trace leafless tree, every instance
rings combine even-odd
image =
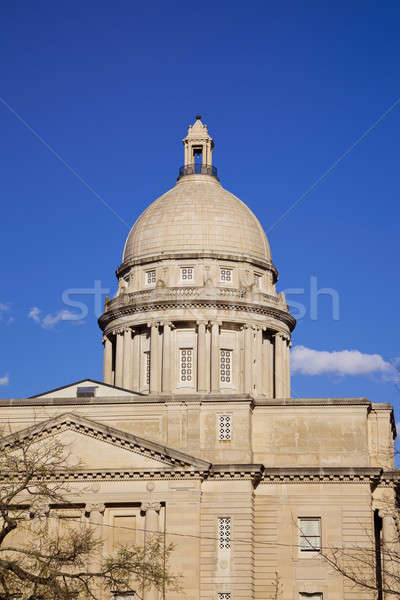
[[[67,483],[68,475],[76,471],[77,465],[71,466],[67,448],[55,436],[40,440],[28,440],[17,434],[4,435],[0,436],[0,600],[75,600],[79,599],[97,600],[102,592],[121,593],[153,586],[160,589],[179,589],[179,578],[171,573],[169,561],[173,546],[164,547],[162,538],[147,535],[145,547],[122,545],[111,555],[103,555],[97,528],[79,519],[60,531],[56,520],[49,511],[49,507],[70,507],[71,489]]]

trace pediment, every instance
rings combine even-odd
[[[203,471],[209,469],[210,463],[165,446],[72,413],[66,413],[27,428],[9,436],[2,441],[10,448],[16,440],[27,439],[40,442],[50,436],[55,437],[63,444],[67,446],[70,464],[75,464],[80,461],[83,463],[82,468],[86,470],[161,470],[199,470]]]
[[[30,398],[79,398],[79,390],[89,389],[93,390],[93,396],[83,396],[79,399],[83,401],[91,397],[93,398],[118,397],[129,397],[143,395],[120,387],[90,379],[86,379],[71,383],[61,387],[57,388],[32,396]]]

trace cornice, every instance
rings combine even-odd
[[[274,483],[366,483],[376,485],[378,484],[382,474],[382,469],[377,468],[363,467],[354,468],[348,467],[324,467],[272,468],[264,468],[260,485]]]
[[[255,303],[243,303],[226,300],[209,300],[205,299],[187,300],[172,299],[153,302],[140,302],[119,307],[108,311],[101,316],[98,321],[100,328],[104,331],[114,321],[120,318],[132,315],[151,312],[170,310],[175,308],[180,309],[200,309],[205,308],[213,310],[235,310],[241,313],[251,313],[274,318],[282,322],[292,331],[296,324],[296,320],[288,312],[277,307],[267,306]],[[144,322],[147,322],[148,318],[144,317]],[[171,320],[171,314],[167,317]]]

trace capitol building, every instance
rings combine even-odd
[[[95,523],[103,523],[104,552],[109,552],[121,542],[145,543],[146,530],[159,532],[176,546],[171,559],[175,570],[183,575],[183,592],[137,591],[137,597],[152,600],[358,600],[377,597],[355,586],[327,564],[320,549],[367,543],[392,536],[396,524],[386,507],[393,500],[395,424],[391,405],[371,402],[365,398],[292,398],[290,387],[290,339],[296,324],[282,292],[276,290],[278,275],[264,229],[249,207],[221,185],[213,160],[214,142],[199,114],[183,140],[184,162],[174,186],[155,201],[139,216],[126,239],[121,263],[117,270],[118,288],[115,298],[107,299],[99,323],[104,347],[103,382],[88,378],[29,398],[0,401],[0,419],[25,435],[58,435],[85,464],[75,479],[74,488],[82,487],[73,514],[89,513]]]

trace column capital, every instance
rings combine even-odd
[[[210,320],[210,326],[215,326],[213,325],[222,326],[222,321],[216,320]]]
[[[141,511],[142,512],[146,513],[148,511],[153,511],[158,513],[161,509],[161,503],[148,501],[149,502],[143,502],[140,507]]]
[[[147,322],[147,327],[153,328],[151,327],[157,327],[157,329],[160,325],[160,322],[155,320],[153,321],[151,321]]]
[[[104,334],[102,337],[102,343],[104,344],[108,341],[110,341],[108,336]]]
[[[123,335],[125,328],[123,327],[119,327],[121,328],[117,328],[113,330],[112,329],[112,334],[115,335]]]
[[[207,326],[209,322],[208,320],[197,320],[196,323],[197,326],[202,325]]]
[[[166,320],[165,321],[161,321],[160,324],[161,325],[164,327],[166,326],[171,328],[172,330],[175,327],[173,323],[171,322],[173,321]]]
[[[105,504],[103,503],[87,503],[85,506],[85,512],[91,513],[92,512],[97,512],[104,513],[105,509]]]

